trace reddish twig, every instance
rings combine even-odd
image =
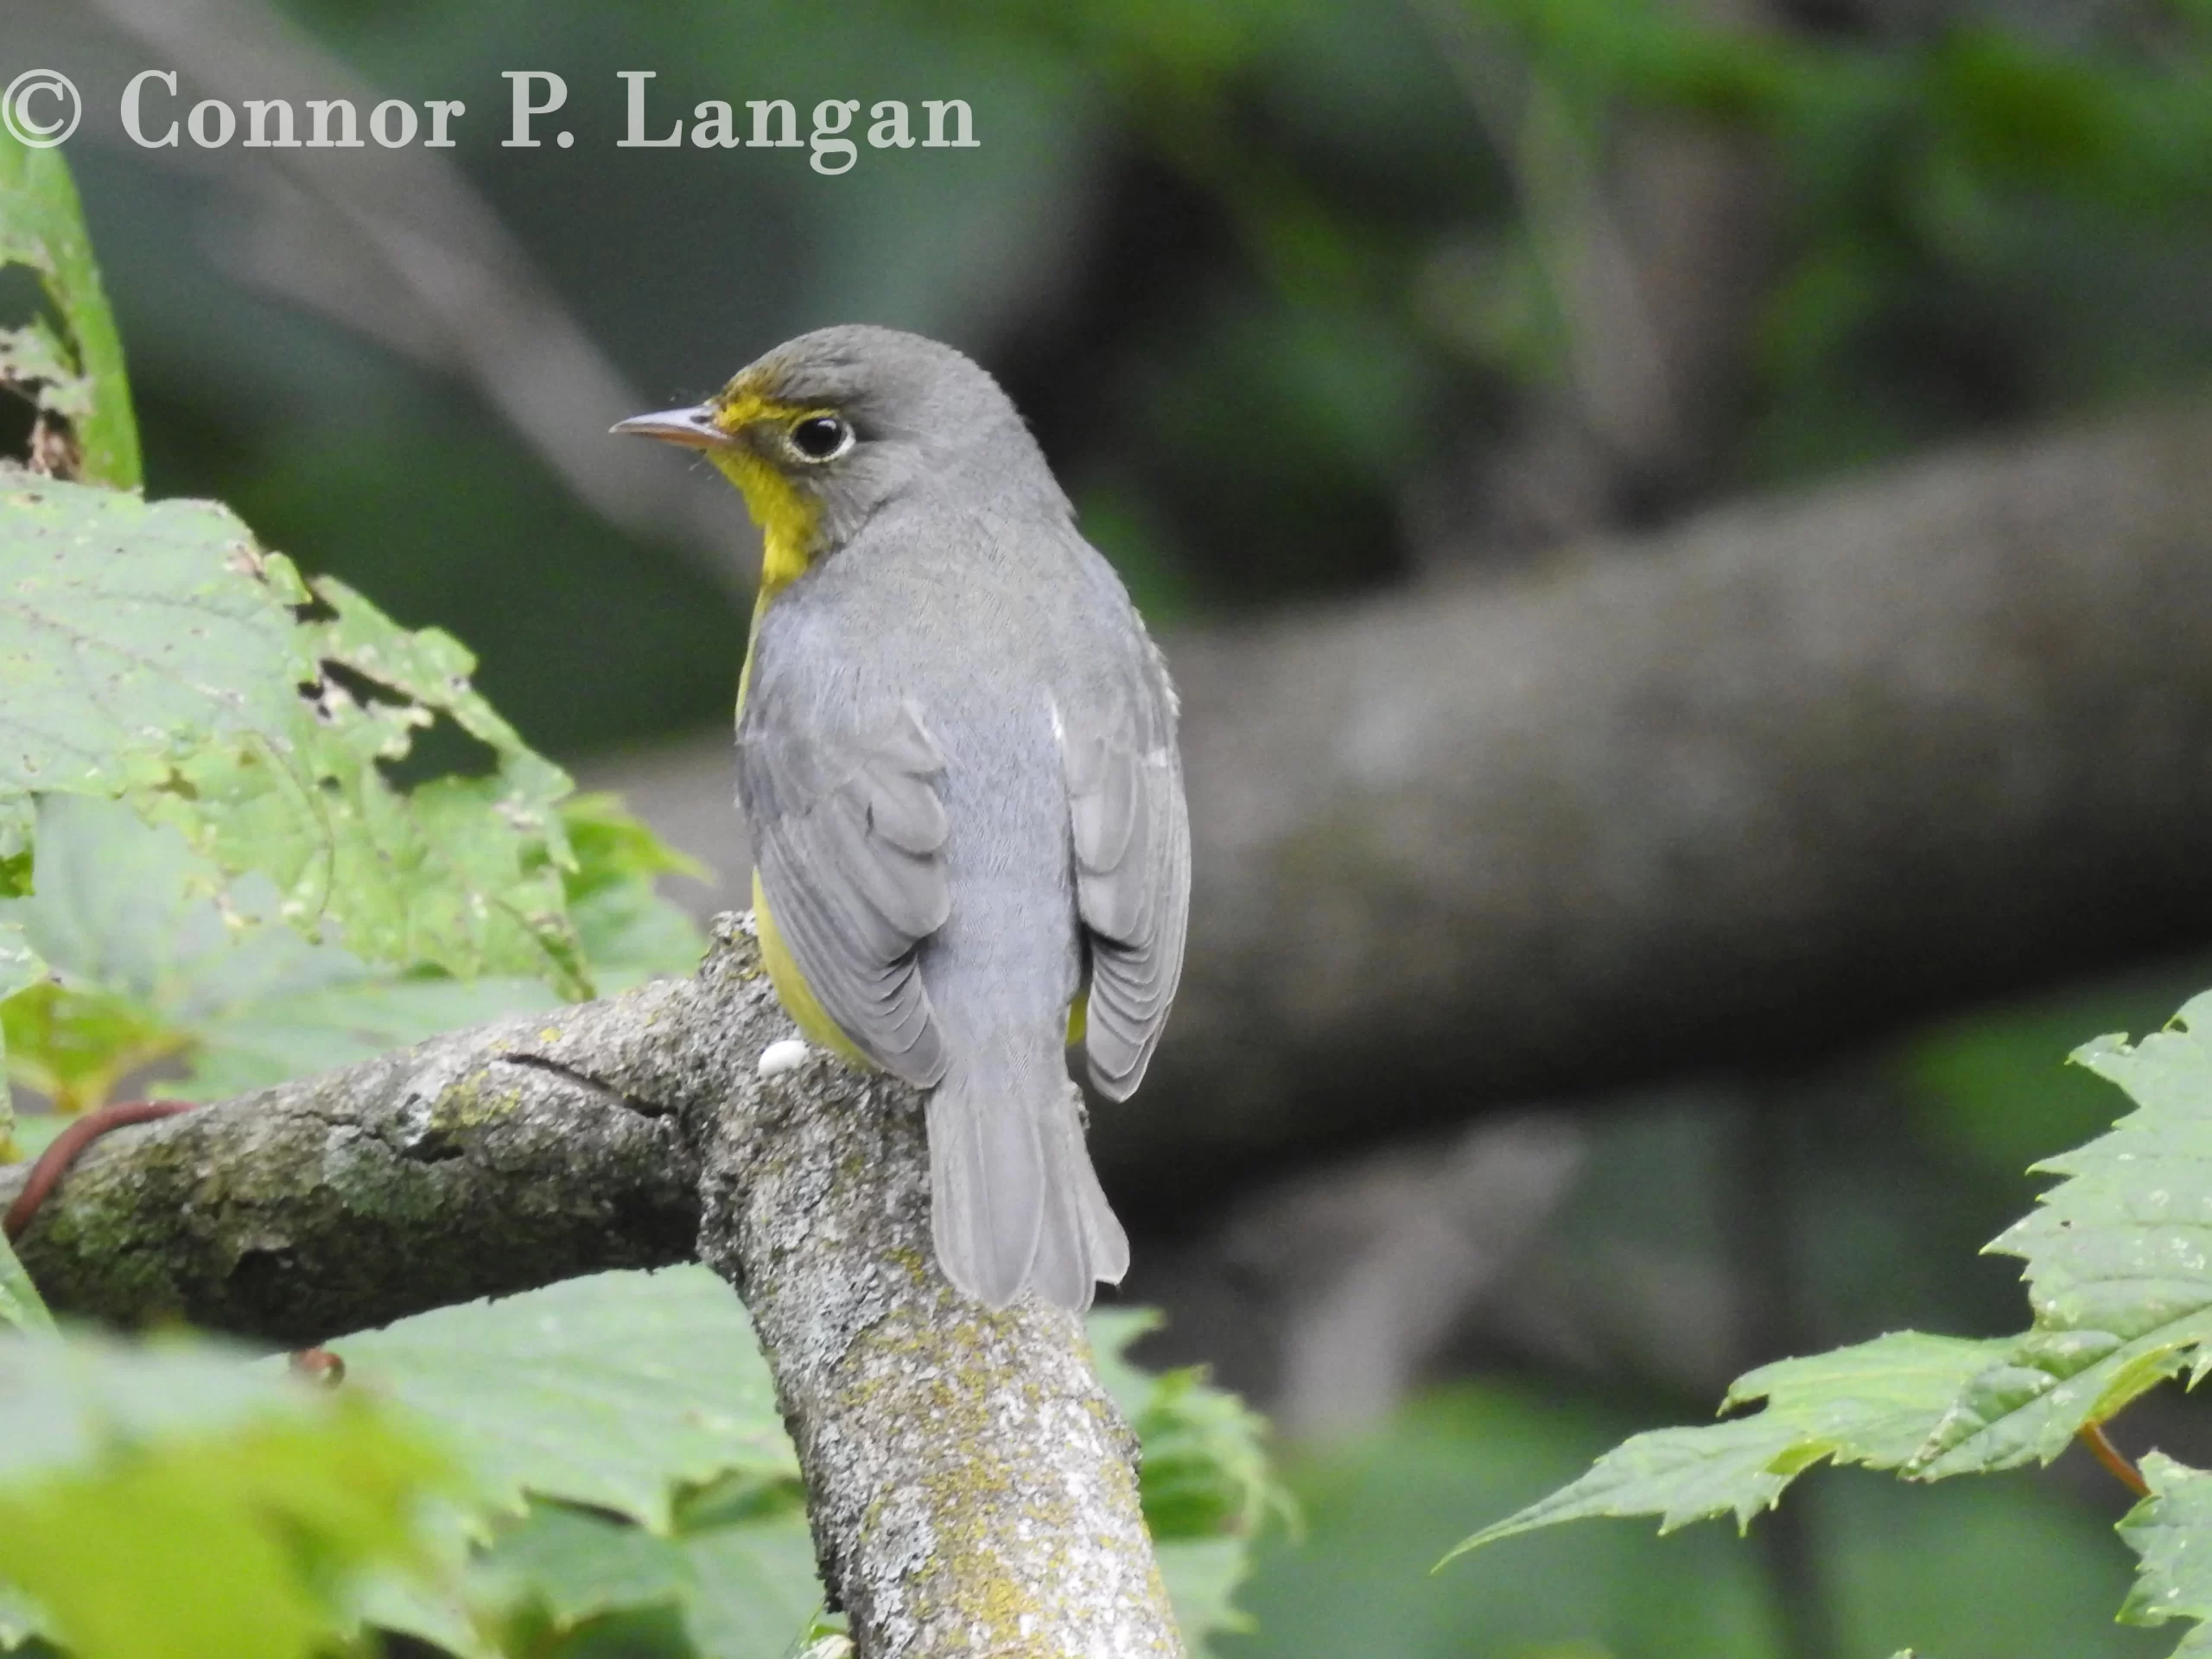
[[[2077,1436],[2103,1467],[2139,1498],[2149,1497],[2149,1488],[2139,1468],[2109,1440],[2101,1424],[2088,1423],[2077,1430]]]
[[[22,1189],[0,1224],[11,1243],[27,1230],[41,1205],[82,1152],[95,1141],[115,1129],[166,1118],[193,1109],[199,1103],[167,1099],[116,1103],[86,1114],[69,1124],[36,1159]],[[310,1347],[292,1351],[289,1359],[290,1370],[302,1379],[322,1388],[336,1388],[345,1377],[343,1359],[324,1348]]]
[[[168,1099],[114,1103],[84,1115],[68,1125],[35,1161],[25,1184],[0,1224],[10,1243],[19,1238],[29,1227],[42,1203],[77,1158],[93,1141],[115,1129],[161,1119],[195,1109],[197,1103]]]

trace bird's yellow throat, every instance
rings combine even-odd
[[[742,493],[749,515],[763,535],[763,561],[758,604],[764,607],[806,570],[818,550],[819,506],[782,472],[741,442],[731,448],[710,450],[709,458]],[[714,422],[725,431],[735,435],[758,421],[797,421],[824,411],[766,397],[734,383],[717,406]]]
[[[752,627],[756,639],[761,616],[776,598],[806,570],[818,550],[819,508],[779,470],[742,443],[730,449],[710,451],[710,459],[740,491],[763,538],[763,561]],[[871,1065],[850,1043],[815,996],[775,925],[756,868],[753,879],[753,909],[764,962],[782,1004],[808,1039],[864,1067]],[[758,419],[802,419],[811,410],[776,402],[733,386],[716,411],[716,424],[734,434]],[[742,714],[753,658],[753,639],[749,639],[739,685],[737,708]]]

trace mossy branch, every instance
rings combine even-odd
[[[1181,1650],[1139,1508],[1132,1436],[1095,1379],[1079,1319],[1027,1304],[995,1315],[960,1300],[938,1274],[929,1244],[926,1152],[919,1096],[823,1057],[764,1080],[759,1056],[791,1031],[763,976],[748,918],[723,918],[699,973],[558,1012],[459,1032],[323,1077],[260,1091],[113,1135],[88,1150],[18,1243],[26,1265],[58,1312],[136,1324],[176,1317],[239,1335],[296,1344],[467,1298],[512,1292],[594,1269],[703,1259],[746,1298],[805,1471],[819,1560],[863,1658],[982,1653],[1178,1655]],[[23,1184],[16,1168],[0,1171],[0,1208]]]

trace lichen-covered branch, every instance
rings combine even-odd
[[[1141,1516],[1131,1433],[1094,1378],[1077,1317],[1027,1301],[997,1314],[960,1299],[937,1269],[931,1249],[923,1105],[915,1090],[817,1058],[761,1090],[759,1128],[720,1135],[707,1154],[702,1258],[743,1287],[805,1470],[817,1549],[829,1587],[851,1616],[862,1655],[1170,1656],[1182,1651]]]
[[[674,1114],[648,1096],[625,1096],[525,1058],[549,1023],[543,1015],[451,1034],[344,1070],[222,1102],[95,1142],[69,1172],[16,1246],[30,1273],[57,1312],[136,1326],[172,1318],[246,1338],[295,1345],[477,1296],[518,1291],[600,1268],[658,1265],[691,1258],[698,1213],[695,1166]],[[670,994],[661,987],[553,1017],[561,1027],[610,1034],[642,1019]],[[27,1172],[0,1167],[0,1206],[13,1201]]]
[[[1079,1319],[1027,1305],[995,1314],[960,1300],[938,1273],[929,1239],[926,1149],[918,1096],[821,1057],[767,1080],[759,1075],[762,1049],[791,1032],[765,978],[747,918],[723,918],[700,972],[587,1005],[456,1033],[353,1067],[119,1132],[90,1148],[18,1242],[26,1266],[59,1312],[135,1323],[168,1317],[294,1344],[482,1294],[513,1292],[595,1268],[705,1259],[747,1299],[800,1454],[825,1581],[849,1613],[860,1659],[980,1654],[1173,1656],[1181,1651],[1139,1508],[1132,1436],[1094,1378]],[[22,1188],[23,1170],[0,1168],[0,1208]]]

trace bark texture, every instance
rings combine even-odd
[[[515,1292],[603,1268],[657,1266],[691,1259],[699,1215],[695,1163],[674,1111],[657,1099],[625,1094],[537,1059],[548,1035],[582,1031],[586,1041],[608,1039],[677,990],[656,985],[629,998],[456,1033],[346,1069],[219,1103],[94,1142],[65,1177],[16,1247],[34,1280],[57,1312],[135,1326],[175,1319],[246,1338],[296,1346],[471,1298]],[[0,1208],[14,1200],[28,1166],[0,1166]]]
[[[753,1130],[721,1135],[708,1154],[702,1259],[743,1286],[805,1469],[818,1555],[832,1592],[874,1642],[861,1651],[890,1655],[1175,1656],[1183,1652],[1144,1529],[1134,1467],[1135,1440],[1093,1376],[1079,1318],[1027,1301],[995,1314],[957,1296],[933,1262],[922,1096],[899,1084],[861,1077],[818,1053],[801,1069],[761,1087]]]
[[[920,1096],[822,1057],[764,1080],[761,1051],[791,1033],[762,970],[748,918],[724,918],[699,974],[571,1008],[454,1033],[353,1067],[118,1133],[87,1150],[18,1243],[24,1263],[59,1313],[136,1323],[166,1317],[292,1345],[473,1297],[517,1291],[597,1268],[705,1259],[746,1298],[799,1453],[824,1580],[849,1614],[859,1659],[979,1655],[1179,1656],[1182,1651],[1140,1509],[1133,1436],[1095,1380],[1081,1320],[1026,1304],[995,1315],[961,1300],[938,1273],[929,1238],[927,1157]],[[0,1208],[22,1187],[19,1168],[0,1169]]]

